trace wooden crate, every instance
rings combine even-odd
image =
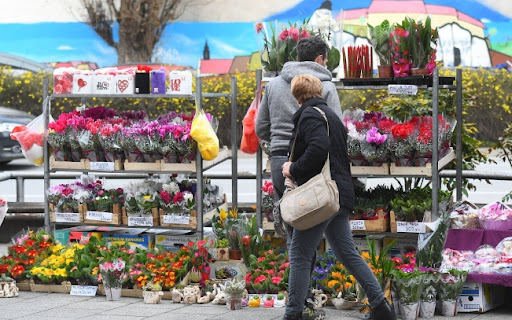
[[[385,175],[389,175],[390,171],[389,163],[384,163],[380,166],[355,166],[351,164],[350,163],[351,173],[352,175],[363,176],[370,176],[375,175],[380,176]]]
[[[164,223],[164,211],[161,209],[159,209],[160,217],[160,226],[170,227],[179,228],[187,228],[196,229],[197,227],[197,211],[195,210],[191,210],[190,213],[190,219],[188,224],[176,224]]]
[[[424,221],[424,222],[409,222],[411,231],[398,231],[399,227],[398,229],[395,213],[396,212],[392,211],[390,213],[390,222],[391,232],[394,233],[424,233],[416,230],[421,229],[425,229],[425,232],[429,232],[429,228],[425,226],[425,222],[429,222],[431,221],[431,213],[429,212],[425,212]]]
[[[158,226],[160,225],[159,212],[157,208],[152,208],[153,226]],[[126,208],[123,207],[122,210],[122,224],[128,226],[129,224],[129,220],[128,215],[126,211]]]
[[[16,285],[18,287],[19,291],[31,291],[30,284],[31,283],[27,280],[19,282],[17,280]]]
[[[84,219],[84,215],[83,215],[87,210],[87,205],[85,204],[80,204],[79,207],[78,213],[70,213],[68,214],[78,215],[80,220],[79,223],[83,223]],[[51,222],[57,222],[55,207],[53,203],[49,203],[50,219]]]
[[[71,282],[67,281],[64,281],[60,284],[37,284],[32,280],[30,280],[29,283],[30,287],[30,291],[35,292],[59,293],[67,293],[69,294],[71,290]]]
[[[351,227],[352,231],[355,232],[385,232],[389,229],[390,221],[389,214],[386,218],[383,209],[379,209],[377,214],[378,218],[379,219],[371,220],[349,220],[352,221],[363,221],[364,223],[364,230],[358,229],[352,229],[352,224]],[[350,224],[355,223],[353,222],[349,222]]]
[[[166,163],[162,160],[157,160],[160,164],[160,171],[172,172],[179,173],[195,173],[196,171],[196,161],[193,161],[189,163]]]
[[[50,168],[53,169],[59,169],[80,170],[86,170],[86,160],[82,158],[80,162],[60,161],[56,161],[53,155],[50,158]]]
[[[161,165],[160,161],[159,161],[152,163],[134,162],[130,162],[127,160],[125,160],[124,165],[124,170],[127,171],[160,171],[161,169]]]
[[[121,213],[121,209],[120,209],[118,204],[114,204],[113,206],[112,221],[103,221],[93,220],[87,219],[87,211],[84,212],[84,223],[88,224],[103,225],[120,225],[122,221]]]
[[[122,288],[121,292],[121,296],[124,297],[128,297],[141,298],[143,297],[142,290],[143,289],[137,288],[130,289]],[[101,295],[104,296],[106,295],[104,286],[101,282],[99,285],[98,283],[97,295]]]
[[[390,169],[390,175],[417,176],[423,176],[432,177],[432,164],[428,163],[422,167],[406,167],[396,166],[396,164],[392,163]],[[453,161],[455,157],[455,153],[452,147],[447,155],[442,158],[438,161],[438,169],[439,171],[446,166],[452,161]]]

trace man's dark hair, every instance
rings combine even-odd
[[[329,49],[328,45],[324,42],[320,36],[314,36],[306,38],[302,38],[298,43],[297,47],[298,61],[313,61],[320,55],[326,56]]]

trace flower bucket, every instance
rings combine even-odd
[[[163,292],[161,291],[143,291],[144,303],[149,304],[157,304],[161,302],[161,299],[163,295]]]
[[[420,304],[420,317],[423,318],[433,318],[435,313],[436,306],[436,302],[434,301],[421,301]]]
[[[405,320],[415,320],[418,318],[419,312],[419,303],[413,303],[411,304],[401,304],[401,309],[402,319]]]
[[[105,287],[105,289],[106,299],[109,301],[116,301],[120,300],[122,289],[121,287],[117,288],[111,288]]]
[[[441,302],[442,306],[441,311],[443,316],[449,317],[453,317],[457,315],[457,301],[455,300],[444,300]]]

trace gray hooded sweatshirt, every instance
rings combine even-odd
[[[291,93],[291,82],[294,77],[301,74],[309,74],[315,76],[321,80],[323,85],[323,98],[327,101],[327,105],[342,119],[342,114],[339,97],[331,76],[331,72],[318,63],[309,61],[303,62],[288,62],[284,65],[280,76],[274,78],[266,84],[264,93],[258,113],[256,124],[256,134],[261,140],[270,141],[271,145],[270,149],[272,154],[280,154],[284,155],[287,153],[290,140],[294,126],[292,118],[295,113],[299,108],[298,103]]]

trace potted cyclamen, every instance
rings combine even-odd
[[[379,76],[381,78],[389,78],[393,77],[393,71],[391,61],[391,39],[390,35],[392,28],[388,20],[384,20],[381,24],[374,27],[368,24],[369,31],[371,38],[371,43],[375,51],[378,56],[380,61],[380,65],[378,66]]]
[[[447,272],[440,275],[440,279],[439,294],[442,305],[442,315],[444,316],[453,317],[457,315],[457,299],[458,295],[462,292],[462,288],[465,282],[467,274],[467,271],[452,269]]]
[[[400,309],[403,320],[414,320],[418,318],[419,312],[419,306],[421,290],[423,283],[423,275],[417,268],[404,268],[400,270],[393,270],[393,275],[395,283],[400,299]]]

